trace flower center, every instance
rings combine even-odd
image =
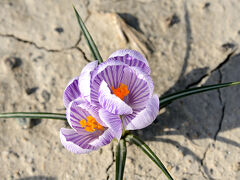
[[[103,128],[92,116],[88,116],[87,118],[86,116],[87,121],[84,119],[83,118],[80,122],[81,127],[84,127],[86,131],[91,132],[95,131],[96,129],[99,130],[103,130]]]
[[[124,84],[120,83],[120,87],[115,89],[113,86],[111,87],[113,94],[114,94],[122,100],[124,100],[124,97],[128,95],[129,93],[128,86]]]

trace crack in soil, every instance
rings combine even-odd
[[[225,111],[225,104],[222,97],[221,90],[219,89],[217,89],[219,100],[220,103],[222,107],[221,116],[218,126],[218,128],[214,135],[213,140],[214,138],[214,142],[208,144],[208,145],[205,151],[201,160],[201,166],[200,171],[205,179],[212,179],[208,172],[208,170],[206,166],[204,166],[204,161],[206,157],[206,155],[209,150],[211,146],[215,144],[217,137],[222,128],[222,124],[224,119]],[[214,71],[216,71],[217,70],[219,74],[219,83],[223,83],[222,80],[223,75],[221,71],[221,67],[223,67],[228,61],[229,63],[230,58],[231,58],[235,51],[233,52],[231,52],[224,61],[217,66]],[[206,176],[207,174],[207,178]]]
[[[208,170],[206,166],[204,166],[204,161],[206,157],[206,155],[212,143],[209,143],[204,153],[203,152],[203,156],[200,162],[201,165],[200,170],[201,173],[204,178],[204,179],[208,179],[209,178],[209,174],[207,172]]]
[[[205,151],[204,151],[202,159],[200,161],[201,166],[200,167],[200,171],[204,179],[212,179],[208,172],[208,170],[206,166],[204,166],[204,161],[206,157],[207,154],[212,144],[213,146],[216,141],[217,137],[222,128],[223,119],[224,119],[225,108],[225,104],[223,101],[220,88],[218,89],[219,101],[222,107],[221,115],[221,119],[219,121],[218,128],[213,136],[214,142],[209,143]],[[221,71],[221,68],[228,63],[233,55],[235,55],[237,48],[236,48],[228,54],[224,60],[215,68],[210,71],[210,72],[205,74],[198,79],[197,81],[193,82],[186,86],[186,89],[196,86],[202,82],[205,78],[211,76],[212,73],[216,71],[218,71],[219,75],[219,82],[217,83],[223,83],[222,80],[223,75]]]
[[[22,39],[11,34],[0,34],[0,38],[1,37],[11,38],[17,41],[22,43],[31,45],[35,47],[37,49],[42,50],[53,53],[58,53],[69,50],[75,49],[79,51],[83,56],[85,61],[90,62],[91,62],[86,56],[86,55],[83,50],[80,47],[76,46],[80,43],[81,39],[81,35],[79,38],[77,42],[74,46],[68,48],[58,49],[48,49],[48,48],[37,45],[36,43],[28,40]]]
[[[226,57],[217,67],[213,69],[208,73],[207,73],[202,76],[196,81],[193,82],[186,86],[186,89],[193,87],[201,83],[203,80],[204,79],[207,77],[211,76],[212,73],[216,71],[219,71],[224,65],[228,63],[232,56],[235,55],[236,51],[238,50],[236,49],[235,49],[229,53]],[[220,79],[222,78],[221,75],[222,76],[221,72],[219,72],[220,74]]]
[[[214,136],[214,141],[216,141],[218,135],[222,128],[222,124],[224,119],[225,111],[225,103],[223,101],[221,91],[222,90],[218,89],[219,99],[220,102],[222,106],[222,112],[221,117],[218,128]],[[221,70],[221,69],[218,70],[220,77],[220,83],[222,83],[222,75],[223,77]]]
[[[82,49],[78,47],[75,47],[71,49],[75,49],[79,51],[79,53],[80,51],[86,61],[89,63],[89,62],[93,62],[87,58],[86,54]]]
[[[27,44],[32,45],[36,48],[42,50],[44,50],[48,52],[60,52],[64,50],[53,49],[49,49],[45,47],[42,47],[38,45],[34,42],[28,40],[22,39],[12,34],[0,34],[1,37],[6,37],[11,38],[17,41]]]
[[[19,42],[34,46],[37,49],[42,50],[53,53],[57,53],[69,50],[75,49],[79,51],[83,56],[84,58],[88,63],[91,62],[87,57],[83,50],[79,47],[78,46],[82,39],[82,35],[83,35],[82,31],[80,31],[78,40],[76,42],[73,46],[67,48],[59,49],[49,49],[43,46],[40,46],[36,43],[35,42],[24,39],[18,37],[13,34],[1,34],[0,32],[0,37],[11,38]],[[89,18],[91,15],[91,14],[89,11],[88,14],[84,22],[85,24]]]
[[[114,156],[114,147],[113,143],[111,143],[111,147],[112,157],[112,161],[106,169],[107,178],[105,179],[109,180],[110,176],[109,171],[110,169],[113,165],[115,161]]]

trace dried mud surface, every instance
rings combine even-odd
[[[68,82],[74,77],[79,75],[83,67],[89,62],[93,60],[84,39],[79,29],[72,6],[74,3],[98,46],[104,60],[114,51],[121,48],[129,48],[138,50],[146,56],[150,65],[155,86],[155,92],[160,96],[191,87],[222,82],[240,81],[240,56],[239,52],[240,38],[240,5],[238,0],[198,0],[194,1],[154,0],[85,0],[79,1],[55,0],[47,1],[17,0],[0,0],[0,112],[27,111],[42,111],[64,113],[62,98],[63,92]],[[240,86],[236,86],[192,96],[176,101],[160,112],[155,122],[147,128],[136,132],[152,149],[160,158],[174,177],[181,180],[191,179],[195,180],[218,179],[231,180],[240,178]],[[115,170],[114,157],[116,141],[98,151],[83,155],[76,155],[69,152],[62,147],[59,138],[59,129],[67,125],[62,121],[48,120],[0,119],[0,173],[1,179],[36,180],[74,179],[99,180],[114,179]],[[128,151],[124,178],[131,180],[149,180],[166,179],[159,169],[136,147],[128,144]]]

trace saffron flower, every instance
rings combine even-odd
[[[153,82],[150,76],[150,69],[147,60],[137,51],[125,49],[114,52],[108,59],[108,60],[98,65],[97,61],[88,64],[83,70],[79,78],[76,78],[70,82],[65,91],[64,96],[64,104],[67,109],[67,118],[70,125],[73,129],[68,129],[62,128],[60,131],[61,143],[69,150],[76,153],[86,153],[99,148],[104,145],[110,143],[113,138],[120,140],[123,130],[134,130],[144,128],[152,123],[158,114],[159,106],[159,100],[157,95],[153,95],[154,87]]]

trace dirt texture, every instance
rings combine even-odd
[[[102,56],[106,60],[111,53],[118,49],[127,48],[138,50],[146,56],[152,71],[151,75],[155,85],[154,92],[161,96],[196,86],[235,81],[240,81],[240,23],[240,4],[238,0],[184,0],[180,1],[168,0],[58,0],[39,1],[27,0],[0,0],[0,112],[32,111],[66,113],[62,101],[63,92],[68,82],[73,78],[79,75],[83,67],[93,60],[85,40],[79,28],[72,6],[74,5],[85,22],[97,45]],[[240,86],[236,86],[192,96],[178,100],[159,112],[159,115],[152,125],[136,132],[152,149],[166,166],[175,179],[182,180],[205,180],[210,179],[223,180],[240,180]],[[0,119],[0,177],[4,180],[14,179],[23,180],[63,180],[67,179],[100,180],[111,180],[115,178],[115,150],[117,142],[113,142],[97,151],[82,155],[76,155],[69,152],[62,146],[59,137],[59,131],[61,127],[67,127],[66,123],[60,120],[16,119]],[[127,144],[128,148],[124,179],[131,180],[157,180],[166,178],[157,166],[139,149],[135,145]]]

